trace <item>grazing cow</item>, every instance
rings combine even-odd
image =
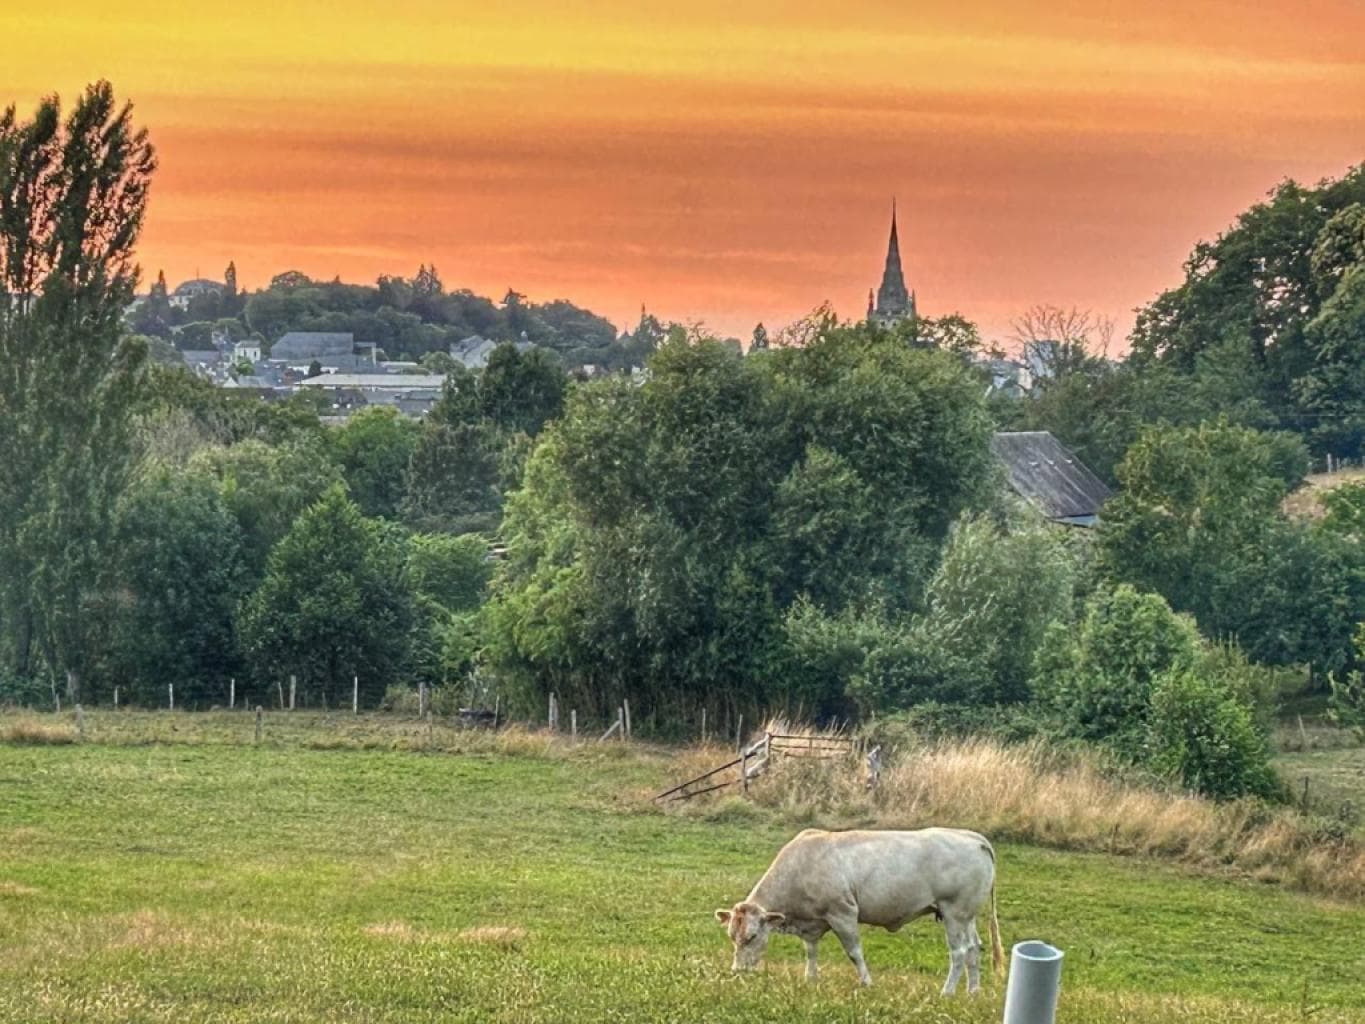
[[[805,940],[807,951],[806,978],[817,977],[817,947],[824,932],[834,931],[865,985],[872,983],[860,944],[859,923],[877,925],[894,933],[912,919],[932,913],[943,922],[951,965],[942,993],[953,994],[965,965],[969,992],[978,991],[980,938],[975,919],[989,899],[993,963],[998,972],[1004,965],[994,898],[995,855],[989,841],[973,831],[945,828],[928,828],[915,831],[804,831],[785,845],[745,900],[729,910],[716,910],[716,918],[725,925],[735,948],[732,970],[753,970],[763,958],[771,932],[794,934]]]

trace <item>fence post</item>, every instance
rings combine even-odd
[[[701,743],[704,747],[707,742],[707,711],[704,706],[701,711]]]
[[[289,711],[295,710],[296,704],[296,676],[291,673],[290,678],[289,703]]]
[[[577,726],[577,714],[576,709],[571,709],[570,716],[571,736],[571,740],[576,742],[578,729]]]
[[[259,744],[262,737],[262,726],[263,710],[261,706],[257,705],[255,711],[255,721],[254,742]]]
[[[500,694],[495,697],[495,703],[493,723],[493,729],[496,733],[498,727],[500,708]]]
[[[550,731],[558,731],[556,694],[553,691],[548,694],[547,717],[547,724]]]
[[[866,756],[868,772],[866,780],[866,789],[875,790],[878,786],[882,769],[881,746],[877,744]]]
[[[281,711],[285,708],[282,681],[277,679],[278,706]]]
[[[738,718],[736,729],[736,738],[737,752],[743,752],[743,715],[741,714]]]
[[[427,686],[425,681],[419,681],[419,718],[426,718],[428,709],[427,705],[428,703]]]
[[[174,694],[174,688],[173,683],[168,683],[168,688],[169,710],[173,711],[175,707]]]
[[[119,687],[115,685],[113,694],[114,708],[116,711],[119,706]]]
[[[748,773],[747,769],[748,751],[746,747],[741,747],[740,754],[740,769],[742,792],[747,798],[748,792]]]
[[[353,698],[352,703],[353,715],[358,715],[359,711],[358,700],[358,675],[353,675]]]
[[[230,678],[230,703],[229,705],[230,709],[235,709],[235,677]]]
[[[83,740],[85,734],[83,709],[81,704],[77,703],[75,706],[75,720],[79,738]]]
[[[630,709],[628,699],[623,698],[624,730],[624,739],[628,741],[632,738],[631,720]]]
[[[618,705],[618,714],[616,724],[619,739],[623,742],[625,741],[624,722],[624,711],[622,707]]]

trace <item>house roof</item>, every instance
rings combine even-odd
[[[394,390],[440,390],[444,383],[445,375],[399,374],[366,374],[332,373],[308,378],[300,382],[302,386],[324,387],[329,389],[344,388]]]
[[[185,362],[192,365],[199,364],[217,364],[223,361],[223,354],[217,348],[207,350],[182,350],[181,354]]]
[[[349,332],[307,332],[295,331],[286,333],[271,346],[270,357],[277,360],[290,360],[311,359],[326,356],[354,356],[354,335]]]
[[[1047,431],[1000,432],[993,435],[991,450],[1005,467],[1011,487],[1023,497],[1037,505],[1048,518],[1077,525],[1093,525],[1103,504],[1111,494],[1110,488],[1102,481],[1052,435]]]

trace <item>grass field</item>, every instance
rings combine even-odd
[[[640,795],[674,778],[668,751],[473,738],[458,752],[424,753],[424,727],[415,724],[377,734],[338,720],[326,728],[273,715],[265,742],[255,747],[244,715],[115,715],[91,716],[83,744],[0,743],[0,1021],[20,1021],[999,1021],[1004,983],[990,980],[981,999],[937,997],[946,965],[941,929],[921,920],[897,937],[869,930],[865,948],[876,985],[862,992],[832,937],[825,938],[821,982],[804,983],[800,942],[778,936],[761,975],[730,977],[728,944],[710,912],[743,896],[793,829],[761,809],[732,799],[695,818],[660,815]],[[999,903],[1005,942],[1044,937],[1067,951],[1060,1021],[1359,1021],[1365,1013],[1365,911],[1250,882],[1213,879],[1146,860],[1058,852],[1000,843]]]

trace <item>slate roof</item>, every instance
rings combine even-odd
[[[308,378],[300,382],[302,386],[320,387],[332,389],[342,388],[389,390],[440,391],[445,381],[444,375],[396,374],[366,374],[332,373]]]
[[[1111,494],[1110,488],[1102,481],[1052,435],[1045,431],[1000,432],[993,435],[991,450],[1005,467],[1011,488],[1036,505],[1048,518],[1078,525],[1094,525],[1101,507]]]
[[[308,360],[331,356],[354,357],[354,334],[347,332],[304,332],[294,331],[285,334],[270,347],[270,358],[274,360]]]

